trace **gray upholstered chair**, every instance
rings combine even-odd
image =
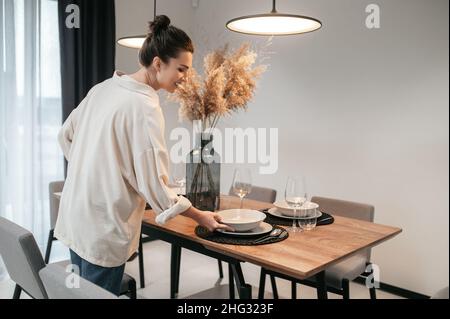
[[[118,299],[117,296],[102,288],[82,278],[78,275],[74,273],[70,273],[71,278],[70,279],[70,283],[74,285],[74,287],[67,287],[67,281],[69,274],[63,266],[52,264],[41,269],[39,272],[40,277],[47,293],[49,299]]]
[[[45,264],[36,242],[32,234],[28,231],[4,218],[0,217],[0,253],[10,277],[16,284],[13,299],[19,299],[22,289],[33,298],[38,299],[46,299],[47,295],[39,276],[38,272],[45,266]]]
[[[32,233],[18,225],[0,216],[0,253],[10,277],[16,284],[13,298],[19,300],[22,290],[34,299],[45,299],[48,297],[39,275],[39,271],[46,265]],[[131,299],[136,299],[136,282],[131,276],[124,274],[122,281],[121,294],[127,294]],[[68,264],[67,260],[60,264]]]
[[[325,279],[328,291],[342,295],[344,299],[349,299],[349,282],[364,274],[367,267],[370,263],[371,249],[367,249],[340,262],[326,269],[325,274]],[[335,199],[320,197],[313,197],[311,200],[319,205],[319,210],[330,214],[372,222],[374,221],[374,207],[371,205]],[[279,277],[284,279],[291,280],[292,286],[292,297],[296,299],[296,284],[298,283],[310,286],[315,287],[315,277],[304,280],[296,280],[274,272],[262,268],[260,278],[260,283],[259,298],[263,298],[265,278],[267,273],[271,276],[273,292],[274,297],[277,298],[278,296],[274,277]],[[371,299],[376,299],[376,292],[374,287],[369,289]]]
[[[249,199],[265,202],[272,203],[274,203],[277,195],[277,191],[273,189],[269,188],[262,187],[256,186],[252,186],[251,192],[244,198]],[[229,191],[229,195],[234,196],[236,196],[233,190],[232,186]]]

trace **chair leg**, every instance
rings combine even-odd
[[[13,296],[13,299],[20,299],[20,297],[22,289],[19,285],[16,284]]]
[[[228,267],[229,281],[229,298],[231,299],[235,299],[235,294],[234,277],[232,267],[230,263],[228,263]]]
[[[236,280],[236,284],[240,299],[252,299],[252,289],[251,285],[247,284],[245,281],[241,266],[239,262],[235,264],[230,263],[233,274],[233,276]]]
[[[279,299],[279,295],[278,294],[276,282],[275,276],[271,274],[270,277],[272,287],[273,295],[274,299]]]
[[[265,286],[266,274],[265,270],[261,266],[260,279],[259,286],[258,299],[264,299]]]
[[[371,287],[370,289],[369,287],[370,299],[375,300],[377,299],[376,294],[376,289],[375,287]]]
[[[375,286],[371,286],[373,287],[369,288],[370,298],[371,300],[375,300],[377,299],[376,294],[376,288]],[[370,275],[374,276],[374,270],[372,265],[372,269],[369,274]],[[375,277],[374,280],[373,284],[375,284]],[[372,264],[370,263],[366,264],[368,265]]]
[[[223,269],[221,260],[218,259],[218,261],[219,275],[220,279],[223,279],[224,275],[223,274]]]
[[[134,280],[129,283],[129,298],[132,299],[137,299],[137,293],[136,280],[135,282]]]
[[[49,233],[47,245],[45,256],[45,260],[44,258],[45,264],[46,264],[50,263],[49,262],[51,252],[52,244],[52,243],[54,239],[54,231],[53,229],[49,231]]]
[[[317,287],[317,295],[318,299],[328,299],[327,288],[326,282],[325,279],[325,271],[321,271],[323,272],[320,272],[315,275],[316,279]]]
[[[291,298],[293,299],[297,299],[297,285],[295,281],[291,281]]]
[[[349,282],[349,280],[347,279],[343,279],[342,281],[343,295],[343,299],[347,300],[350,299]]]
[[[144,264],[143,247],[142,238],[142,234],[141,232],[140,236],[138,252],[139,273],[140,281],[140,286],[141,288],[145,288],[145,277]]]

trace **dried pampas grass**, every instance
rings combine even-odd
[[[179,85],[177,89],[170,99],[181,104],[179,113],[181,119],[186,119],[190,121],[198,120],[202,120],[203,129],[213,129],[217,124],[221,117],[240,110],[245,110],[249,101],[252,99],[256,86],[256,81],[266,69],[264,65],[253,67],[256,61],[257,54],[251,50],[249,44],[245,44],[233,52],[229,52],[227,45],[206,55],[204,59],[204,77],[203,81],[194,68],[189,70],[183,83]]]

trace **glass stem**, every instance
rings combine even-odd
[[[243,207],[243,201],[244,197],[242,196],[240,196],[240,209],[244,208]]]

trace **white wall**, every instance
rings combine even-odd
[[[153,0],[115,0],[116,12],[116,34],[117,38],[133,35],[145,35],[148,31],[148,22],[153,20]],[[156,14],[166,14],[172,21],[172,23],[186,31],[188,34],[192,34],[193,18],[194,11],[189,0],[161,0],[157,2]],[[117,45],[116,50],[116,59],[117,69],[130,73],[135,71],[139,68],[138,57],[138,50],[126,48]]]
[[[309,0],[301,1],[285,0],[277,2],[279,11],[310,15],[318,18],[325,24],[321,30],[306,35],[275,38],[271,50],[270,68],[259,83],[259,88],[247,112],[223,121],[221,127],[275,127],[279,129],[279,169],[277,174],[269,176],[254,175],[254,183],[276,188],[281,199],[286,178],[291,172],[302,172],[307,176],[310,192],[314,194],[370,203],[376,206],[376,222],[403,227],[402,234],[374,249],[373,261],[381,267],[381,281],[429,295],[448,284],[449,256],[448,181],[448,104],[448,0],[381,0],[373,1],[351,0]],[[265,38],[230,33],[224,26],[227,20],[242,15],[270,11],[271,1],[203,0],[198,8],[192,8],[190,0],[159,1],[158,13],[166,13],[177,26],[185,29],[193,38],[197,49],[196,58],[200,59],[207,50],[229,41],[234,47],[247,40],[260,47]],[[142,33],[152,16],[152,1],[117,0],[117,36]],[[371,31],[365,27],[365,6],[375,2],[381,6],[381,29]],[[117,68],[131,73],[137,66],[135,50],[117,48]],[[164,103],[168,131],[177,125],[175,104]],[[233,166],[223,165],[222,190],[226,191],[230,185]]]

